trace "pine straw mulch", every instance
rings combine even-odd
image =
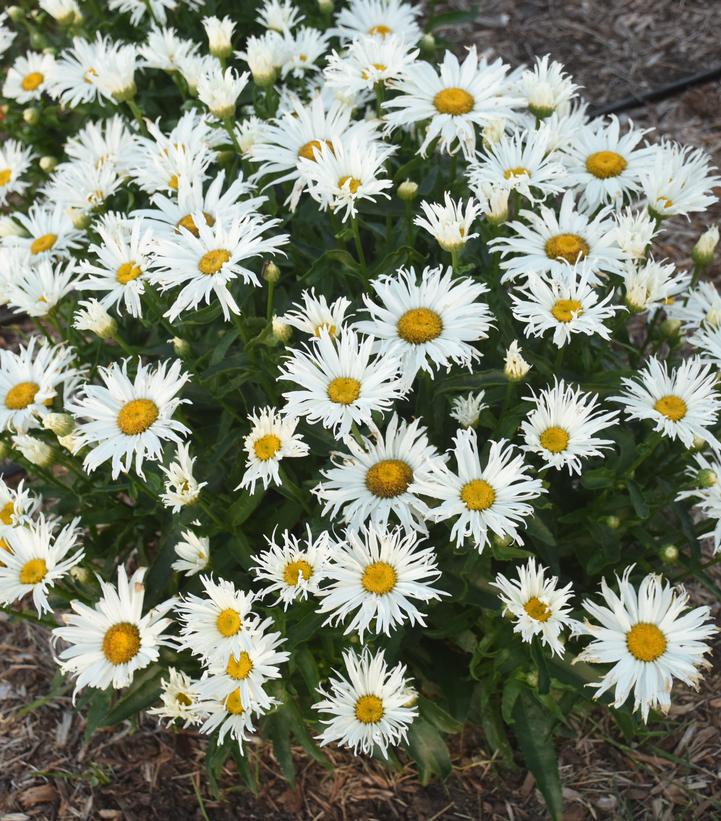
[[[85,742],[83,718],[72,708],[68,690],[59,693],[46,630],[0,616],[0,821],[32,819],[203,819],[294,819],[513,819],[534,821],[547,817],[532,778],[522,770],[505,770],[484,747],[483,738],[470,735],[452,742],[454,773],[446,783],[420,787],[412,763],[390,775],[380,764],[330,752],[337,768],[330,774],[297,751],[298,786],[291,790],[280,776],[268,744],[251,744],[249,754],[262,777],[262,790],[256,798],[241,787],[230,763],[221,779],[221,799],[213,799],[204,780],[204,740],[193,733],[161,730],[149,719],[100,732]],[[601,105],[699,71],[719,61],[717,3],[700,0],[603,0],[484,0],[480,24],[442,32],[451,39],[492,49],[515,65],[547,52],[565,63],[593,105]],[[566,820],[721,818],[721,640],[712,658],[713,666],[698,693],[678,687],[669,722],[652,722],[646,738],[628,742],[606,711],[570,718],[574,733],[560,745],[561,770],[567,804]],[[721,91],[718,83],[694,88],[676,97],[629,112],[636,124],[685,143],[705,147],[721,165]],[[708,222],[721,220],[720,205],[702,219],[678,220],[662,251],[681,265],[688,264],[690,248]],[[720,605],[701,587],[692,585],[693,601],[711,604],[718,622]],[[466,9],[468,0],[450,0],[446,8]],[[721,572],[712,569],[718,584]]]

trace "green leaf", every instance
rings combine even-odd
[[[561,821],[563,814],[563,798],[558,764],[553,735],[554,722],[547,710],[542,707],[528,689],[524,687],[515,701],[513,712],[513,720],[516,737],[526,764],[533,775],[544,798],[551,817],[556,821]]]
[[[124,695],[107,714],[103,722],[104,727],[117,724],[136,714],[150,705],[157,700],[161,692],[160,680],[162,673],[162,668],[157,665],[152,665],[136,675],[131,686]]]
[[[445,778],[450,774],[452,767],[450,756],[446,743],[436,728],[419,716],[412,724],[408,733],[407,750],[418,766],[419,777],[422,784],[426,785],[436,777]]]
[[[463,724],[457,720],[435,702],[424,697],[420,696],[418,701],[420,714],[440,731],[446,733],[457,733],[462,729]]]
[[[530,538],[551,546],[556,546],[556,540],[553,534],[547,526],[538,515],[527,521],[527,531]]]
[[[633,479],[626,479],[626,485],[630,500],[636,514],[640,519],[644,520],[648,518],[650,513],[649,507],[639,486]]]
[[[290,733],[290,725],[288,711],[285,706],[281,706],[274,712],[268,715],[263,724],[264,735],[272,742],[274,754],[284,776],[291,786],[295,787],[296,779],[296,770],[291,750]]]

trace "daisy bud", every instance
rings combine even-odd
[[[521,354],[521,349],[517,340],[514,340],[509,347],[506,352],[505,358],[504,373],[507,379],[514,382],[523,380],[532,366],[525,361]]]
[[[272,261],[268,261],[263,265],[262,275],[265,281],[269,283],[276,283],[279,281],[281,273],[279,267]]]
[[[431,53],[435,51],[436,47],[436,41],[434,37],[431,33],[427,33],[422,36],[420,42],[420,46],[422,51],[427,53]]]
[[[137,91],[137,89],[134,80],[121,85],[111,92],[112,96],[115,101],[120,103],[125,102],[134,98]]]
[[[52,464],[54,460],[54,449],[50,446],[42,441],[30,435],[18,435],[13,438],[13,444],[16,450],[20,452],[27,461],[40,467],[46,467]]]
[[[58,436],[58,443],[66,450],[70,453],[73,454],[77,453],[80,449],[80,444],[76,434],[74,431],[64,436]]]
[[[77,209],[69,208],[68,213],[71,218],[74,227],[79,230],[83,230],[88,227],[91,221],[90,214]]]
[[[696,477],[696,486],[700,488],[707,489],[712,487],[717,484],[718,477],[715,471],[707,468],[699,471]]]
[[[525,676],[525,680],[528,685],[533,688],[537,688],[539,683],[539,677],[537,671],[529,671]]]
[[[75,427],[75,420],[70,414],[64,413],[49,413],[43,417],[43,427],[48,430],[54,433],[59,437],[64,437],[71,433]]]
[[[22,8],[16,5],[11,5],[13,6],[8,7],[6,11],[8,16],[12,21],[16,23],[20,22],[23,18],[24,12]]]
[[[290,339],[292,335],[292,327],[282,319],[274,315],[272,322],[272,331],[273,337],[282,343],[286,344]]]
[[[399,198],[404,201],[410,201],[414,199],[418,190],[418,184],[408,179],[399,184],[397,192]]]
[[[604,517],[603,522],[609,529],[614,530],[619,528],[621,524],[621,521],[619,517],[614,515],[611,515]]]
[[[323,14],[330,14],[334,9],[334,0],[318,0],[318,5],[319,11]]]
[[[716,247],[719,241],[719,230],[715,225],[702,234],[693,249],[692,254],[693,261],[700,267],[704,268],[710,265],[713,259]]]
[[[56,20],[60,25],[69,25],[75,22],[76,18],[80,13],[76,0],[40,0],[39,6]]]
[[[39,122],[40,117],[40,113],[38,109],[34,107],[29,107],[24,110],[23,114],[23,118],[26,124],[33,126]]]
[[[660,326],[660,331],[663,336],[667,338],[671,338],[676,336],[681,328],[681,324],[680,320],[674,319],[665,319]]]
[[[76,565],[70,569],[69,574],[74,580],[82,584],[87,584],[92,578],[90,571],[83,567]]]
[[[178,337],[174,337],[171,341],[174,351],[176,355],[182,358],[188,356],[190,352],[190,345],[188,341]]]
[[[79,330],[86,330],[95,334],[102,339],[107,339],[113,337],[117,331],[117,323],[97,300],[91,299],[79,303],[79,308],[76,312],[74,317],[73,326]]]
[[[659,551],[659,557],[664,564],[672,564],[676,563],[679,557],[679,552],[678,547],[673,544],[666,544]]]
[[[30,43],[33,49],[37,51],[44,51],[47,45],[47,41],[42,33],[38,31],[33,31],[30,36]]]
[[[693,452],[699,452],[705,449],[707,444],[706,440],[701,437],[697,435],[694,435],[691,448],[690,450]]]
[[[508,547],[513,544],[513,539],[510,535],[506,535],[503,537],[499,537],[496,533],[492,533],[490,538],[492,546],[496,548],[504,548]]]
[[[202,22],[209,42],[209,49],[211,54],[217,58],[222,59],[229,57],[232,53],[232,46],[231,41],[235,26],[234,22],[226,15],[222,20],[214,16],[204,18]]]
[[[49,173],[53,171],[56,166],[58,161],[57,158],[48,155],[41,157],[39,161],[39,165],[42,171]]]

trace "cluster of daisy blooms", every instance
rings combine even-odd
[[[470,586],[483,591],[483,609],[511,622],[519,640],[561,659],[573,641],[573,659],[604,666],[594,687],[620,709],[632,694],[634,711],[668,710],[674,679],[694,686],[715,632],[708,607],[691,607],[686,593],[659,575],[630,528],[614,581],[601,580],[599,595],[582,597],[601,575],[581,570],[569,544],[541,553],[537,528],[540,512],[597,486],[602,500],[616,479],[593,486],[626,430],[641,432],[619,478],[637,511],[645,505],[637,481],[662,446],[673,448],[672,492],[721,549],[721,394],[721,297],[706,275],[719,234],[711,227],[693,248],[693,270],[683,273],[653,250],[677,218],[708,209],[720,182],[705,154],[650,135],[614,117],[591,119],[572,79],[547,56],[517,69],[469,47],[460,58],[423,33],[419,8],[400,0],[263,1],[241,27],[232,3],[225,17],[206,17],[202,0],[104,0],[130,34],[124,42],[93,30],[94,12],[75,0],[44,0],[0,14],[0,53],[6,53],[2,95],[7,137],[0,146],[0,303],[36,324],[34,334],[0,350],[0,426],[3,451],[43,484],[45,496],[0,482],[0,597],[8,610],[30,595],[41,621],[52,623],[55,658],[81,689],[128,688],[145,667],[158,670],[160,701],[149,712],[243,744],[260,720],[296,697],[287,672],[300,642],[329,636],[337,658],[316,641],[313,662],[325,678],[305,719],[319,722],[319,740],[369,754],[402,743],[419,715],[427,672],[418,652],[404,661],[402,637],[418,634]],[[126,540],[146,514],[142,546],[112,557],[102,554],[103,528],[127,521]],[[502,574],[492,559],[526,561]],[[619,528],[619,517],[607,515],[603,528]],[[466,631],[477,622],[469,604]]]

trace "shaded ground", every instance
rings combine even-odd
[[[501,770],[479,738],[467,736],[453,745],[455,773],[445,785],[419,786],[412,765],[390,776],[379,764],[335,755],[337,770],[330,774],[298,755],[299,784],[293,791],[284,783],[266,745],[249,746],[250,759],[262,774],[263,792],[256,798],[239,788],[231,764],[222,780],[222,801],[214,801],[203,779],[204,741],[193,734],[162,731],[151,720],[98,734],[88,743],[83,740],[83,720],[73,709],[67,692],[58,692],[46,634],[36,627],[7,621],[0,613],[0,821],[35,819],[201,819],[340,819],[541,819],[546,817],[531,778],[524,772]],[[461,32],[445,31],[445,36],[495,50],[514,65],[546,52],[563,61],[593,104],[600,105],[704,69],[721,59],[718,36],[719,4],[716,0],[604,0],[483,0],[484,23]],[[653,724],[642,742],[626,742],[611,718],[603,714],[572,721],[576,734],[561,746],[560,756],[567,808],[566,821],[602,818],[624,819],[721,818],[721,647],[717,646],[713,668],[699,693],[679,689],[669,723]],[[695,88],[680,96],[629,113],[636,123],[683,142],[705,147],[721,165],[721,92],[718,84]],[[676,221],[673,240],[664,251],[683,265],[704,221]],[[718,606],[705,591],[694,589],[694,600],[712,605],[718,622]],[[452,0],[447,7],[468,8],[467,0]],[[715,208],[712,219],[721,220],[721,208]],[[29,710],[35,699],[47,702]]]

